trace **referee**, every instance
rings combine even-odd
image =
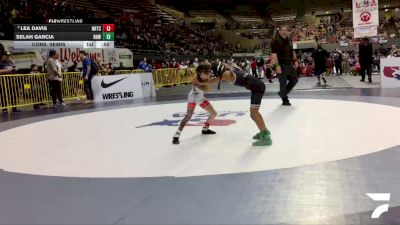
[[[284,106],[291,106],[288,95],[292,90],[298,82],[297,69],[299,65],[297,59],[297,58],[292,46],[289,35],[289,29],[288,25],[282,24],[279,30],[279,34],[275,35],[272,41],[271,49],[272,53],[272,61],[273,65],[275,65],[280,84],[280,92],[277,93],[281,98]]]

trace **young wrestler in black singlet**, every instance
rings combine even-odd
[[[250,115],[252,119],[256,124],[260,132],[256,134],[253,139],[258,140],[252,144],[254,146],[264,146],[273,144],[270,135],[271,135],[266,126],[262,116],[259,112],[259,110],[263,96],[265,92],[265,84],[257,78],[252,76],[241,69],[235,65],[230,66],[221,62],[214,62],[212,65],[213,74],[217,77],[207,81],[210,83],[218,83],[218,89],[221,81],[225,81],[230,82],[237,86],[245,87],[247,89],[251,91],[251,96]]]

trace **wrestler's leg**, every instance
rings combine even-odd
[[[185,116],[181,121],[176,132],[173,137],[173,144],[178,144],[181,142],[179,141],[180,135],[183,129],[186,125],[188,121],[192,118],[195,108],[196,104],[194,103],[188,103],[187,112]]]
[[[204,134],[214,134],[217,133],[209,129],[210,123],[216,118],[217,114],[217,113],[214,108],[208,101],[209,100],[205,100],[206,101],[202,101],[204,102],[200,104],[201,107],[210,114],[208,118],[203,127],[202,132]]]

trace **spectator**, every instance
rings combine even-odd
[[[78,65],[77,61],[74,61],[72,66],[68,67],[68,72],[80,72],[79,68],[78,70]]]
[[[187,66],[186,63],[183,61],[181,61],[181,63],[179,67],[181,69],[187,69],[188,68],[188,64]]]
[[[101,63],[102,59],[101,57],[97,57],[96,59],[91,62],[95,64],[92,65],[92,69],[95,71],[93,72],[94,74],[92,75],[96,76],[97,75],[101,75],[104,71],[105,69],[103,68]],[[97,73],[96,71],[97,69]],[[94,69],[93,68],[94,66]]]
[[[333,54],[329,54],[329,56],[327,60],[327,74],[328,76],[333,75],[334,61],[332,55]]]
[[[367,72],[369,83],[373,82],[372,81],[372,76],[371,78],[372,73],[371,68],[373,58],[372,53],[373,55],[373,50],[372,45],[369,40],[368,38],[363,38],[362,42],[359,45],[359,56],[360,68],[361,82],[365,82],[365,76]]]
[[[147,66],[147,60],[145,57],[139,64],[138,69],[146,70]]]
[[[272,67],[270,59],[265,65],[265,74],[269,82],[269,83],[273,83],[272,78],[272,72],[273,74]]]
[[[400,52],[399,48],[395,45],[394,46],[393,44],[388,57],[398,57],[400,56]]]
[[[257,62],[255,58],[253,58],[251,63],[252,75],[256,77],[257,77]]]
[[[381,44],[379,49],[377,51],[380,55],[382,57],[386,57],[388,53],[388,50],[385,48],[384,48],[383,44]]]
[[[192,65],[193,65],[194,68],[197,68],[199,64],[199,62],[198,58],[195,58],[195,59]]]
[[[68,64],[69,64],[67,60],[62,60],[64,61],[61,61],[62,68],[62,72],[68,71]]]
[[[314,73],[317,77],[318,80],[317,85],[320,85],[321,83],[321,77],[325,84],[327,83],[326,79],[324,77],[324,73],[326,72],[327,68],[327,63],[326,63],[328,56],[328,52],[324,49],[323,49],[321,45],[317,45],[317,47],[312,54],[312,56],[314,63]]]
[[[380,58],[379,54],[376,54],[373,58],[373,63],[374,69],[373,67],[372,71],[376,69],[379,73],[380,71]]]
[[[334,56],[334,60],[336,71],[336,75],[338,76],[342,75],[343,71],[342,70],[342,63],[343,57],[342,59],[342,54],[339,49],[336,49],[336,52]]]
[[[16,69],[15,65],[14,64],[10,59],[11,53],[7,51],[1,56],[0,67],[0,74],[11,74],[15,73]]]
[[[260,56],[257,60],[257,66],[258,78],[262,79],[263,75],[262,71],[263,71],[264,64],[264,60],[261,54]]]
[[[350,56],[349,59],[349,69],[350,75],[353,75],[354,72],[355,60],[353,56]]]
[[[32,64],[31,66],[31,70],[30,74],[39,74],[41,73],[38,66],[36,64]],[[39,87],[36,87],[35,84],[32,84],[32,89],[38,90],[39,89],[40,91]],[[34,109],[38,109],[40,105],[41,104],[34,104]],[[43,99],[37,99],[43,97],[39,94],[40,95],[36,97],[36,100],[43,101]],[[40,92],[39,90],[38,92]]]
[[[251,64],[249,60],[247,59],[245,59],[245,65],[246,63],[245,70],[247,73],[251,73]]]
[[[109,75],[109,69],[108,64],[104,63],[101,64],[102,71],[100,71],[100,75],[102,76],[107,75]]]
[[[155,66],[155,68],[156,70],[164,68],[163,67],[162,62],[160,61],[156,61]]]
[[[179,66],[179,62],[178,64],[174,58],[173,58],[171,63],[169,64],[169,68],[179,68],[180,64]]]
[[[151,61],[149,61],[144,71],[147,72],[151,72],[153,68]]]
[[[7,51],[6,50],[2,56],[1,55],[0,68],[0,75],[5,74],[14,74],[16,71],[16,67],[14,63],[10,60],[11,53]],[[16,104],[16,95],[12,95],[10,96],[11,104],[14,105]],[[3,106],[5,106],[7,101],[6,100],[6,96],[1,96],[1,101]],[[12,86],[11,76],[10,79],[7,79],[7,86],[10,87]],[[15,107],[13,107],[12,110],[14,112],[21,112]],[[3,109],[3,113],[8,111],[7,110],[7,109]],[[0,91],[1,91],[3,87],[0,86]]]
[[[109,72],[108,75],[110,75],[115,74],[115,70],[111,62],[108,64],[108,68]]]
[[[31,70],[30,74],[39,74],[40,72],[38,66],[36,64],[32,64],[31,66]]]
[[[344,74],[349,74],[350,69],[349,66],[349,55],[346,51],[345,53],[344,51],[343,56],[342,66]]]
[[[53,103],[53,107],[55,108],[58,106],[57,103],[57,98],[60,106],[65,106],[65,103],[63,102],[62,95],[61,87],[62,75],[62,71],[61,73],[62,66],[59,60],[58,61],[59,55],[55,50],[50,50],[49,53],[49,57],[46,62],[46,65],[49,83],[50,91]]]
[[[361,66],[358,60],[356,60],[355,63],[354,70],[354,74],[355,76],[359,74],[361,70]]]
[[[80,55],[82,62],[82,75],[84,82],[84,87],[87,98],[86,102],[84,103],[89,103],[93,102],[94,98],[93,93],[91,82],[95,72],[96,74],[97,72],[98,71],[93,71],[92,68],[92,61],[90,58],[88,53],[84,51],[80,51]]]
[[[44,67],[42,66],[38,66],[38,71],[41,73],[45,73]]]

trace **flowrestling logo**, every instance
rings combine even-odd
[[[385,66],[383,72],[384,75],[389,78],[393,78],[399,80],[400,82],[400,67],[398,66]]]
[[[216,119],[210,124],[213,126],[229,126],[236,123],[236,119],[235,121],[234,118],[246,116],[246,111],[223,111],[218,113],[217,119]],[[186,114],[186,112],[181,112],[177,113],[174,113],[172,116],[173,119],[165,119],[161,121],[151,123],[135,127],[138,128],[148,127],[155,126],[178,126],[180,122],[184,117]],[[209,115],[208,113],[204,112],[200,113],[195,113],[192,117],[192,118],[187,124],[187,126],[203,126],[205,122]],[[226,117],[233,117],[233,119],[225,119],[223,118],[228,118]]]

